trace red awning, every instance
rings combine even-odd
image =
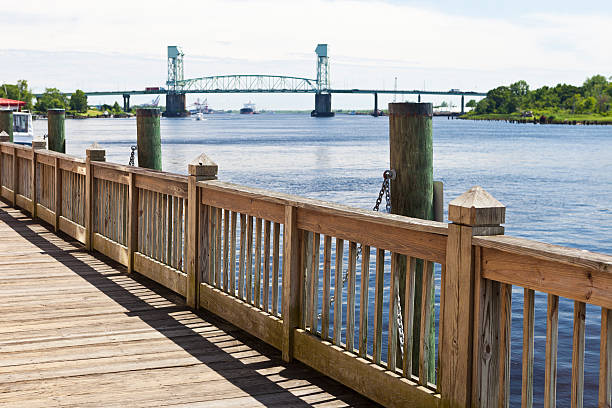
[[[12,100],[13,99],[0,98],[0,106],[4,106],[13,107],[13,106],[18,107],[25,106],[25,102],[24,101]]]

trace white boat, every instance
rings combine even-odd
[[[198,112],[193,115],[193,116],[195,120],[205,120],[204,118],[204,114],[202,112]]]
[[[14,111],[13,114],[13,137],[14,143],[31,145],[33,138],[34,131],[33,133],[32,117],[31,113],[27,111]]]

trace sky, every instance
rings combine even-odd
[[[393,89],[396,76],[398,89],[448,90],[452,88],[482,91],[523,79],[533,88],[560,83],[580,84],[594,74],[612,75],[612,55],[609,51],[609,40],[612,36],[612,1],[501,1],[347,0],[323,0],[303,1],[281,0],[246,1],[242,0],[129,1],[107,0],[101,3],[78,0],[34,1],[3,2],[1,15],[0,83],[12,83],[25,78],[36,93],[53,86],[64,91],[142,89],[148,86],[164,86],[167,74],[166,55],[168,45],[177,45],[183,48],[185,78],[231,74],[269,74],[316,78],[316,43],[329,43],[331,84],[333,88],[364,88]],[[221,109],[238,108],[250,98],[262,109],[313,109],[314,95],[217,95],[188,96],[188,102],[207,97],[211,107]],[[373,96],[333,95],[333,108],[372,108]],[[90,98],[90,102],[113,102],[115,97]],[[393,99],[393,95],[379,98],[379,104],[383,106]],[[150,97],[133,97],[132,103],[146,102]],[[449,98],[428,98],[434,103]]]

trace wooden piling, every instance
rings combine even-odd
[[[390,168],[395,171],[396,177],[391,182],[391,213],[396,214],[430,220],[434,219],[433,194],[433,141],[432,124],[433,108],[431,103],[406,103],[389,103],[389,120]],[[415,313],[413,327],[413,336],[414,340],[412,353],[413,359],[412,364],[413,370],[418,370],[420,359],[419,355],[420,343],[415,340],[420,338],[421,332],[420,324],[421,320],[421,313]],[[415,280],[415,299],[414,307],[416,311],[421,311],[423,260],[417,260]],[[399,279],[401,302],[404,304],[406,259],[403,255],[398,261],[400,274]],[[429,350],[435,350],[435,326],[432,318],[430,326],[430,338]],[[433,351],[430,355],[428,378],[433,378],[435,367],[435,355]],[[433,264],[428,262],[428,268],[433,268]]]
[[[138,166],[158,170],[162,170],[161,144],[160,129],[160,112],[158,108],[139,108],[137,111],[137,137],[138,159]]]
[[[65,140],[65,109],[49,109],[47,113],[48,119],[48,149],[54,151],[61,153],[66,153]]]
[[[0,112],[0,133],[4,131],[8,134],[9,138],[8,142],[13,142],[13,115],[11,110],[7,109],[2,109]]]

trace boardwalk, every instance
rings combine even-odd
[[[196,315],[186,308],[182,299],[148,280],[128,277],[124,267],[98,254],[94,256],[84,251],[81,244],[56,235],[20,212],[0,203],[0,406],[30,407],[71,406],[198,406],[231,407],[272,406],[372,406],[376,404],[299,363],[284,364],[277,351],[218,318],[208,314]]]

